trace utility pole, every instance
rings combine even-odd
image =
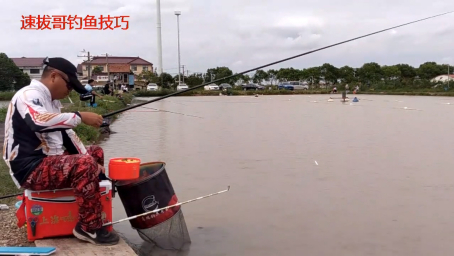
[[[158,55],[158,67],[157,71],[159,75],[163,73],[162,54],[162,49],[161,30],[161,15],[160,4],[160,0],[158,0],[156,1],[157,9],[157,37]]]
[[[88,66],[88,79],[91,79],[91,58],[90,53],[88,50],[87,55],[81,56],[78,55],[77,57],[84,57],[84,58],[86,57],[87,58]],[[85,52],[85,50],[84,50],[80,52]]]
[[[109,85],[111,81],[109,80],[111,80],[110,77],[109,64],[108,57],[108,53],[104,53],[106,54],[102,54],[100,55],[105,55],[106,57],[106,68],[108,80]],[[113,88],[115,88],[115,84],[113,84]]]
[[[183,73],[182,81],[184,85],[184,73],[185,73],[184,69],[184,65],[182,65],[182,72],[183,70],[182,75]]]
[[[108,77],[108,81],[110,84],[110,77],[109,66],[108,57],[108,53],[104,54],[106,55],[106,66]]]
[[[181,14],[181,12],[179,11],[175,11],[175,15],[177,16],[177,25],[178,41],[178,81],[179,79],[178,83],[180,86],[181,82],[181,74],[180,67],[181,69],[180,58],[180,40],[179,23],[179,17]]]
[[[108,53],[105,53],[106,59],[106,68],[108,79],[109,84],[110,82],[110,77],[109,66],[108,57]]]
[[[448,87],[449,89],[450,78],[451,80],[450,71],[450,66],[448,63]]]

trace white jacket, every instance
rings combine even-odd
[[[61,113],[62,106],[60,100],[52,100],[50,92],[46,86],[37,80],[32,80],[30,85],[22,88],[15,94],[10,103],[5,121],[5,134],[3,150],[3,158],[10,168],[10,173],[17,186],[20,187],[27,178],[30,173],[39,165],[44,157],[54,155],[62,155],[66,149],[71,154],[87,154],[86,149],[80,139],[72,129],[81,123],[80,115],[78,112],[72,113]]]

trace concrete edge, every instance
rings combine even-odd
[[[38,247],[57,247],[56,253],[52,254],[58,256],[70,256],[87,255],[120,256],[137,255],[131,247],[120,237],[120,241],[117,245],[109,246],[100,246],[85,242],[73,237],[67,238],[56,238],[36,240],[34,244]]]

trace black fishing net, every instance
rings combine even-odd
[[[184,218],[182,210],[181,209],[173,216],[169,219],[153,227],[145,229],[136,229],[140,237],[145,241],[152,244],[157,247],[161,249],[168,250],[182,250],[185,246],[191,242],[189,234]]]
[[[140,170],[140,174],[138,179],[125,181],[118,181],[116,185],[118,192],[128,217],[144,214],[148,212],[153,212],[130,220],[132,228],[136,229],[142,239],[147,242],[159,248],[167,250],[180,250],[187,244],[191,242],[183,214],[180,206],[171,207],[163,210],[163,208],[177,204],[178,200],[165,168],[165,163],[161,162],[141,163]]]

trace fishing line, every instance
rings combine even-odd
[[[154,110],[156,110],[156,112],[166,112],[176,114],[187,116],[199,118],[203,119],[203,117],[197,116],[181,113],[175,112],[164,110],[148,107],[140,107],[142,108]]]
[[[310,51],[290,57],[267,64],[254,68],[238,73],[222,78],[186,89],[169,94],[155,99],[122,109],[103,115],[103,117],[107,117],[112,116],[131,109],[165,99],[166,98],[177,95],[200,88],[206,85],[223,81],[229,79],[270,66],[293,59],[310,54],[333,47],[373,35],[377,34],[397,28],[412,24],[437,17],[449,14],[454,12],[454,11],[449,11],[451,12],[447,12],[424,18],[409,22],[399,25],[384,29],[371,33],[340,42],[323,47]]]

